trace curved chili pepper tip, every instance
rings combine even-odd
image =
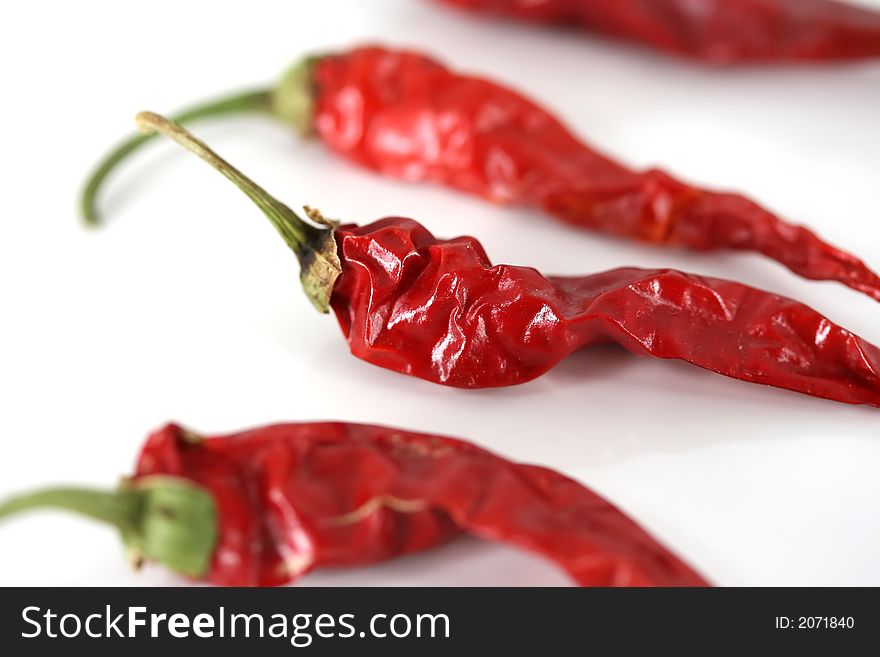
[[[134,566],[139,567],[144,559],[160,562],[173,571],[192,577],[203,577],[209,570],[218,535],[217,514],[213,497],[207,490],[185,479],[163,475],[126,480],[116,491],[104,491],[84,488],[62,487],[43,490],[9,499],[0,504],[0,518],[40,508],[56,508],[71,511],[114,526],[119,530]]]
[[[90,175],[83,190],[80,200],[80,207],[83,220],[87,225],[96,226],[102,222],[96,204],[98,195],[106,179],[119,163],[155,136],[142,134],[127,139],[107,154]],[[272,103],[272,91],[264,89],[238,93],[231,96],[209,101],[183,111],[175,116],[175,121],[183,123],[213,117],[239,113],[247,111],[264,113],[269,111]]]
[[[301,265],[300,279],[306,294],[317,309],[323,313],[329,312],[330,298],[336,281],[342,270],[332,224],[327,222],[320,228],[307,223],[290,209],[222,158],[179,124],[152,112],[141,112],[135,117],[139,128],[148,133],[159,133],[170,138],[205,161],[231,181],[260,208],[296,255]]]

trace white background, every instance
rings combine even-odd
[[[728,380],[685,364],[638,359],[612,347],[584,351],[536,382],[501,391],[451,390],[376,368],[350,357],[333,318],[315,314],[299,290],[296,261],[261,215],[223,178],[167,142],[154,146],[113,178],[100,206],[113,219],[103,232],[88,231],[77,221],[76,198],[85,174],[106,148],[133,128],[133,115],[142,108],[165,112],[224,91],[270,82],[300,55],[371,41],[413,46],[440,56],[451,65],[508,82],[554,108],[582,137],[635,166],[662,165],[696,183],[740,190],[880,266],[880,63],[813,69],[715,71],[601,40],[470,19],[419,0],[56,2],[37,1],[7,5],[0,26],[2,101],[0,228],[0,495],[58,482],[112,486],[128,470],[147,431],[173,418],[209,434],[280,420],[336,419],[387,424],[469,438],[512,458],[558,468],[606,494],[717,583],[724,585],[880,585],[880,412]],[[195,130],[225,156],[291,205],[313,203],[329,215],[362,224],[388,214],[414,215],[439,235],[475,234],[496,261],[533,265],[549,273],[580,274],[623,265],[667,266],[732,278],[803,300],[875,343],[880,341],[879,305],[837,284],[806,282],[759,256],[723,253],[698,255],[631,244],[573,231],[530,211],[504,209],[438,188],[395,183],[351,166],[267,118],[239,118],[199,125]],[[0,584],[169,584],[181,581],[157,566],[131,573],[113,531],[60,513],[42,513],[0,524]],[[365,569],[309,574],[302,584],[563,585],[567,579],[543,561],[503,547],[467,540],[424,554]]]

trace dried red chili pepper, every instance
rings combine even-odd
[[[363,47],[344,54],[312,59],[293,69],[274,91],[254,92],[203,106],[180,115],[185,120],[239,110],[268,110],[307,133],[314,131],[329,148],[366,167],[399,178],[437,182],[497,201],[543,209],[560,220],[577,227],[658,244],[702,250],[733,249],[759,252],[806,278],[838,281],[880,301],[880,278],[859,259],[821,240],[811,230],[787,223],[740,195],[707,191],[685,184],[658,170],[636,172],[615,163],[576,139],[560,122],[542,108],[514,92],[486,80],[463,76],[418,53]],[[118,147],[102,164],[89,181],[83,197],[83,211],[88,220],[96,223],[95,198],[108,172],[146,139],[140,136]]]
[[[175,572],[221,585],[276,585],[293,581],[314,568],[366,564],[433,547],[461,532],[518,546],[554,560],[581,586],[703,586],[707,582],[612,504],[573,480],[543,467],[513,463],[464,441],[389,428],[336,422],[273,425],[222,437],[200,438],[172,423],[152,435],[141,452],[135,475],[114,492],[59,488],[14,498],[0,505],[0,517],[44,506],[75,510],[118,527],[128,548],[139,559],[157,560]]]
[[[838,401],[880,406],[880,350],[800,303],[737,283],[669,270],[618,269],[583,277],[544,277],[533,268],[491,264],[479,243],[470,236],[441,241],[412,219],[389,217],[361,227],[346,225],[335,228],[312,210],[309,215],[325,224],[322,229],[308,224],[180,127],[154,114],[142,113],[138,119],[144,128],[164,133],[207,160],[257,203],[301,260],[303,284],[311,300],[322,312],[332,306],[353,354],[369,363],[445,385],[473,388],[513,385],[535,378],[578,349],[599,342],[616,342],[638,355],[680,359],[733,378],[785,388]]]
[[[501,15],[531,22],[571,25],[718,64],[807,60],[854,60],[880,57],[880,12],[827,0],[438,0],[445,3],[492,15]]]

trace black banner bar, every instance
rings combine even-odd
[[[838,651],[868,645],[880,639],[877,589],[625,589],[295,588],[268,589],[181,588],[177,589],[122,589],[90,588],[4,589],[0,611],[1,645],[5,654],[19,655],[35,648],[87,650],[90,656],[129,654],[192,654],[192,649],[254,648],[260,656],[302,652],[319,655],[366,649],[381,650],[384,655],[449,655],[451,650],[485,648],[515,651],[558,649],[634,650],[645,645],[713,651],[718,648],[759,650],[812,648]]]

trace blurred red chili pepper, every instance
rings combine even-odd
[[[718,64],[804,60],[854,60],[880,57],[880,12],[829,0],[438,0],[445,3],[492,15],[501,15],[531,22],[571,25]]]
[[[478,242],[470,236],[441,241],[411,218],[385,218],[365,226],[344,225],[335,229],[315,211],[306,211],[325,227],[311,226],[177,125],[148,112],[138,116],[143,128],[164,133],[210,162],[260,206],[301,260],[303,285],[314,304],[323,311],[333,307],[353,355],[376,365],[445,385],[473,388],[513,385],[535,378],[578,349],[595,343],[615,342],[636,354],[683,360],[733,378],[785,388],[839,401],[880,406],[880,350],[800,303],[737,283],[667,270],[619,269],[583,277],[545,277],[532,268],[492,264]]]
[[[552,115],[519,94],[486,80],[460,75],[417,53],[363,47],[344,54],[315,58],[293,69],[274,91],[254,92],[202,106],[180,115],[182,121],[249,109],[268,110],[306,132],[315,132],[330,149],[368,168],[399,178],[437,182],[500,202],[540,208],[564,222],[582,228],[656,244],[701,250],[730,249],[760,252],[808,279],[839,281],[880,301],[880,278],[859,259],[827,243],[806,228],[789,224],[741,195],[701,190],[654,169],[638,173],[614,162],[579,141]],[[83,193],[83,214],[96,223],[95,199],[103,181],[116,164],[148,139],[142,135],[123,144],[98,167]]]
[[[113,493],[64,487],[25,495],[0,504],[0,517],[41,507],[61,507],[117,525],[135,558],[159,561],[174,571],[223,586],[283,585],[316,568],[360,565],[430,548],[462,532],[518,546],[553,560],[581,586],[704,586],[707,582],[612,504],[573,480],[543,467],[513,463],[464,441],[389,428],[336,422],[273,425],[223,437],[201,438],[173,424],[153,433],[141,452],[135,475]]]

